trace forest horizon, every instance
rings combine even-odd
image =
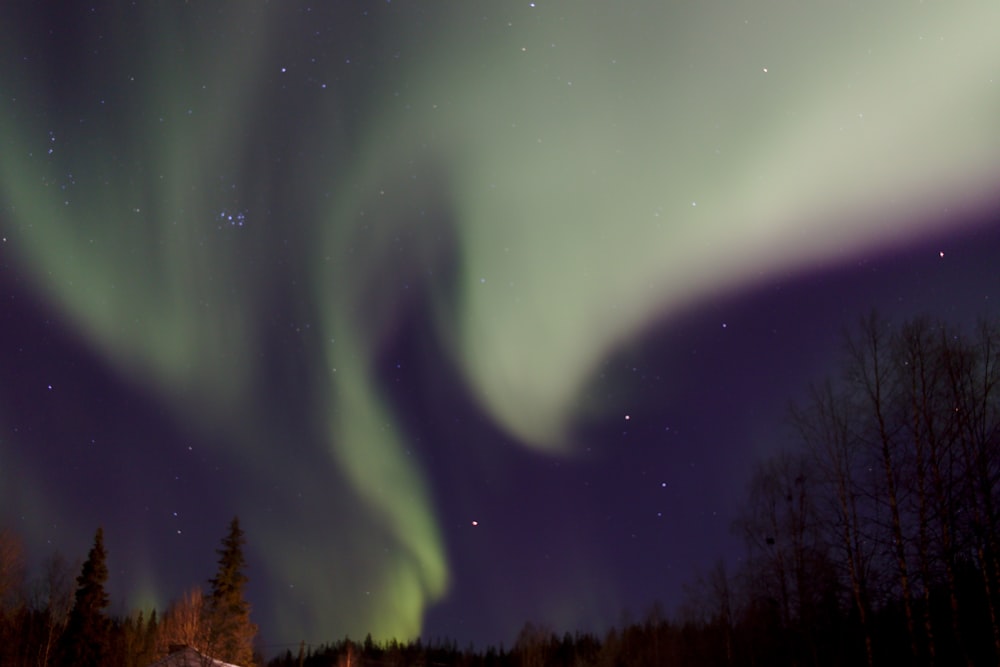
[[[279,667],[338,664],[557,665],[783,665],[994,664],[1000,653],[1000,364],[1000,327],[988,319],[967,330],[925,315],[894,323],[872,312],[846,335],[840,374],[818,380],[792,404],[789,420],[799,437],[799,448],[782,450],[759,462],[746,489],[746,499],[732,526],[746,545],[735,569],[722,558],[689,585],[684,603],[669,613],[655,602],[639,617],[595,633],[528,620],[510,644],[461,647],[449,638],[346,638],[294,646],[267,645],[267,627],[258,631],[246,618],[253,605],[242,600],[245,581],[244,536],[236,518],[219,554],[219,573],[211,580],[212,596],[195,586],[163,609],[110,614],[103,585],[115,568],[113,556],[104,553],[102,530],[73,587],[73,566],[55,554],[28,578],[19,538],[12,530],[0,531],[0,662],[11,667],[63,664],[55,647],[64,646],[84,608],[89,636],[103,635],[104,666],[143,667],[167,655],[172,646],[190,645],[207,655],[223,650],[212,600],[230,594],[242,618],[244,647],[256,640],[254,655],[244,654],[241,663]]]

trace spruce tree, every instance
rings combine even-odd
[[[234,517],[230,525],[229,533],[222,542],[222,548],[216,551],[219,555],[217,575],[210,581],[211,589],[205,600],[209,625],[210,649],[214,657],[239,665],[250,665],[253,660],[253,642],[257,629],[250,619],[250,606],[244,596],[244,588],[248,580],[243,571],[246,565],[243,553],[244,534],[240,527],[238,517]]]
[[[104,664],[109,652],[110,638],[110,623],[105,611],[109,605],[109,598],[104,588],[108,575],[102,528],[98,528],[92,547],[77,579],[78,586],[61,643],[62,664],[73,665],[79,667],[96,667]]]

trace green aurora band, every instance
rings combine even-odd
[[[120,373],[156,388],[166,403],[234,443],[231,460],[262,480],[283,454],[269,444],[260,405],[262,323],[272,311],[319,314],[310,411],[326,432],[330,463],[362,510],[337,521],[353,536],[347,553],[320,534],[312,551],[264,550],[265,567],[330,587],[296,588],[294,602],[276,596],[277,635],[344,628],[354,636],[409,637],[419,634],[424,611],[448,590],[448,565],[425,478],[411,458],[374,374],[380,344],[399,326],[399,275],[419,282],[440,257],[448,235],[460,264],[451,284],[431,285],[436,326],[483,408],[520,443],[554,455],[572,455],[571,425],[587,410],[582,391],[602,359],[654,320],[701,299],[787,271],[841,260],[866,247],[909,239],[942,222],[933,212],[982,200],[1000,173],[999,5],[994,1],[951,3],[644,2],[404,3],[385,10],[362,101],[337,97],[361,79],[288,105],[270,98],[283,77],[305,76],[281,66],[300,19],[280,4],[158,3],[81,31],[105,35],[108,63],[79,73],[92,92],[38,92],[46,73],[0,74],[0,204],[8,229],[4,246],[35,286]],[[265,544],[316,529],[286,512],[253,527]],[[274,167],[257,135],[282,135],[291,156],[303,148],[303,161]],[[246,209],[246,228],[217,229],[215,217]],[[261,211],[294,198],[296,220],[268,218]],[[355,103],[362,108],[350,133],[337,118]],[[282,256],[286,239],[312,250],[310,256]],[[15,26],[0,30],[8,45],[19,43]],[[451,222],[422,217],[445,206]],[[95,106],[100,95],[111,112],[101,117]],[[6,478],[0,496],[20,491]],[[387,278],[383,266],[403,263]]]

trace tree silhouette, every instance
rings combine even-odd
[[[61,643],[62,664],[86,667],[103,665],[109,652],[110,636],[110,624],[105,612],[110,602],[104,587],[108,574],[102,528],[98,527],[92,547],[77,579],[78,586],[74,602]]]
[[[815,474],[821,499],[817,518],[830,550],[832,562],[840,565],[842,578],[846,581],[852,605],[864,643],[866,665],[874,666],[873,632],[870,619],[871,613],[870,572],[874,556],[874,541],[866,538],[866,531],[873,515],[871,497],[866,481],[867,476],[859,454],[860,444],[854,435],[855,427],[851,419],[856,413],[846,398],[828,382],[811,389],[808,409],[793,408],[792,420],[806,447],[810,466]]]
[[[852,603],[853,620],[864,643],[866,663],[873,664],[880,652],[892,651],[896,658],[923,664],[995,664],[1000,652],[998,526],[997,500],[1000,496],[1000,337],[995,326],[982,323],[971,335],[929,318],[919,318],[895,325],[872,315],[862,320],[856,334],[849,336],[843,377],[813,389],[804,407],[795,410],[793,417],[817,480],[819,544],[827,549]],[[905,641],[909,650],[906,657],[894,651]],[[877,634],[872,618],[880,618],[881,629]]]
[[[210,581],[211,589],[206,599],[206,611],[209,628],[209,647],[214,656],[225,661],[241,665],[250,665],[253,660],[253,641],[258,628],[250,621],[250,606],[244,596],[244,588],[248,580],[243,571],[246,566],[243,550],[245,542],[244,533],[240,527],[238,517],[234,517],[230,524],[229,533],[223,540],[221,549],[217,550],[219,557],[217,575]]]

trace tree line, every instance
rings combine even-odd
[[[846,333],[841,373],[813,386],[790,411],[796,445],[759,463],[750,480],[740,515],[732,525],[745,544],[745,552],[731,573],[722,559],[689,586],[685,601],[671,619],[656,607],[641,621],[614,628],[602,636],[559,634],[532,624],[526,625],[510,649],[462,650],[447,642],[431,645],[343,641],[274,658],[271,667],[335,665],[588,666],[741,666],[940,665],[995,666],[1000,660],[1000,332],[994,323],[982,322],[971,333],[923,316],[895,326],[874,314],[862,319],[856,330]]]
[[[181,646],[189,646],[208,656],[244,666],[261,663],[252,646],[257,629],[250,621],[250,607],[244,596],[245,583],[244,534],[235,517],[219,550],[217,575],[210,580],[208,593],[196,587],[187,592],[159,617],[155,609],[147,615],[141,610],[121,617],[108,614],[109,600],[105,587],[109,575],[103,529],[97,529],[92,546],[73,583],[73,567],[59,555],[49,558],[35,582],[25,582],[23,552],[19,538],[10,531],[0,531],[0,665],[7,667],[147,667]]]
[[[998,522],[1000,465],[1000,332],[994,324],[982,322],[971,333],[923,316],[896,327],[872,314],[846,340],[843,374],[812,387],[805,401],[792,409],[792,422],[803,447],[779,453],[759,466],[750,483],[746,507],[736,526],[747,544],[747,563],[740,574],[745,632],[737,633],[721,573],[713,573],[707,587],[711,621],[721,627],[726,643],[747,654],[766,651],[784,664],[858,664],[995,665],[1000,658]]]
[[[987,321],[968,332],[931,318],[918,318],[896,325],[871,314],[845,336],[842,372],[812,386],[789,412],[796,444],[761,461],[751,475],[742,509],[732,526],[746,546],[736,565],[720,560],[690,584],[684,603],[670,616],[656,606],[641,620],[600,634],[563,634],[528,622],[510,648],[460,649],[452,642],[350,640],[289,650],[266,663],[271,667],[450,665],[466,667],[742,666],[837,667],[843,665],[997,665],[1000,655],[1000,328]],[[208,594],[190,590],[163,614],[108,619],[102,584],[107,575],[100,530],[71,597],[65,562],[54,560],[46,566],[33,596],[18,593],[14,541],[0,537],[0,665],[100,664],[142,667],[167,651],[170,643],[187,644],[235,664],[251,665],[254,628],[243,593],[242,533],[235,518],[219,552],[219,569]]]

